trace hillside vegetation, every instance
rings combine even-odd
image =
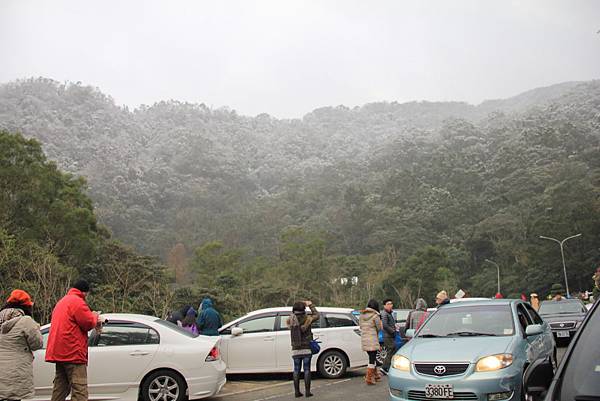
[[[96,89],[78,84],[63,84],[47,79],[33,79],[0,85],[0,128],[40,140],[48,157],[66,171],[86,178],[99,221],[118,239],[135,247],[139,253],[158,255],[171,266],[177,276],[177,302],[192,301],[205,294],[213,295],[228,316],[261,306],[287,304],[300,297],[311,297],[318,303],[355,306],[363,305],[368,297],[390,295],[406,306],[420,295],[431,301],[437,289],[464,289],[471,295],[493,296],[496,286],[496,268],[484,261],[491,258],[500,265],[504,295],[547,291],[554,282],[563,282],[559,245],[538,239],[539,235],[561,238],[580,232],[583,236],[567,243],[566,254],[571,290],[591,289],[591,276],[600,256],[600,81],[568,83],[530,91],[510,99],[487,101],[478,106],[455,102],[374,103],[351,109],[342,106],[317,109],[300,119],[280,120],[264,114],[248,118],[226,108],[214,110],[204,105],[167,101],[129,111]],[[5,228],[5,235],[14,235],[21,223]]]

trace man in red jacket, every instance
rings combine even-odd
[[[88,401],[87,378],[88,346],[88,332],[94,328],[98,329],[102,326],[98,313],[92,312],[85,301],[89,288],[89,283],[84,280],[78,280],[65,296],[56,305],[52,314],[50,332],[46,352],[46,362],[55,363],[55,377],[51,401],[64,401],[70,393],[73,401]]]

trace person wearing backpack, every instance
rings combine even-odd
[[[10,294],[6,304],[0,312],[0,368],[2,372],[0,376],[0,400],[18,400],[34,398],[33,370],[33,351],[43,348],[43,340],[38,323],[31,317],[33,304],[30,295],[25,291],[17,289]]]

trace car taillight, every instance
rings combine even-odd
[[[205,361],[209,362],[219,360],[220,358],[220,353],[219,348],[215,345],[211,350],[207,357],[206,357]]]

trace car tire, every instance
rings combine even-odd
[[[154,372],[145,378],[141,386],[141,395],[143,401],[184,401],[187,397],[187,386],[183,378],[176,372],[170,370],[162,369]]]
[[[346,357],[340,351],[331,350],[323,353],[319,358],[317,368],[321,376],[328,379],[336,379],[344,376],[346,372],[348,367],[348,363]]]

